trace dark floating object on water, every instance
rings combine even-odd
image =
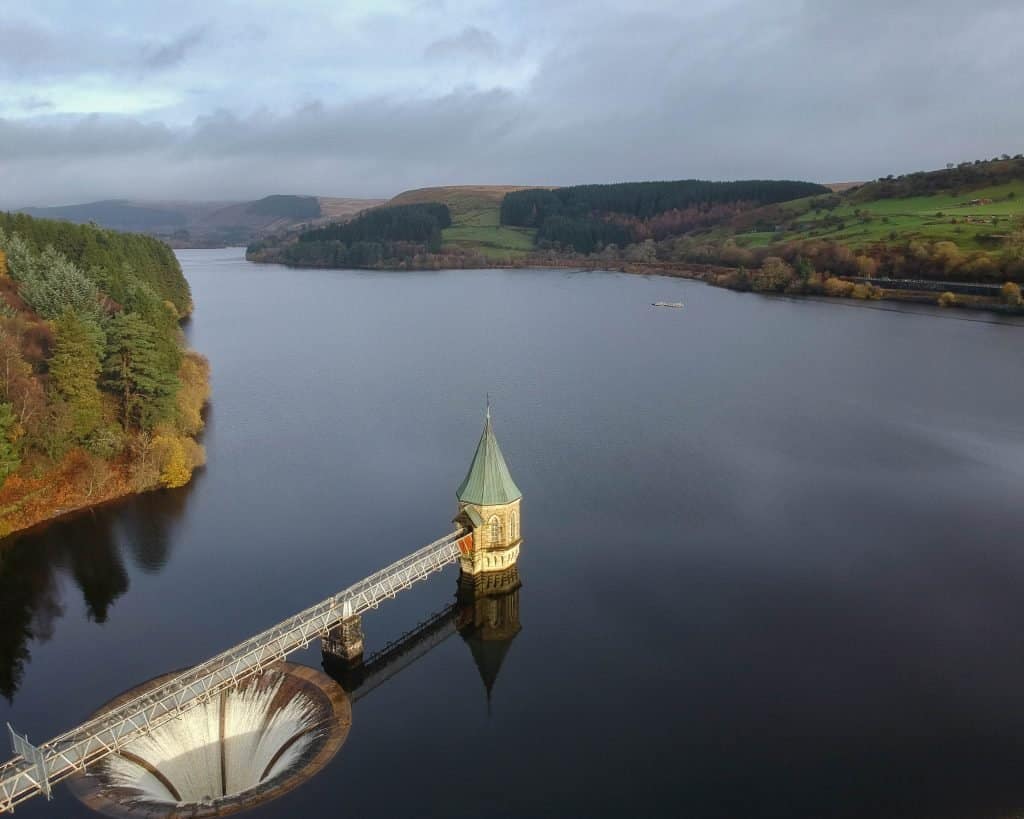
[[[652,306],[659,307],[665,307],[681,309],[685,305],[681,302],[671,302],[660,301],[652,303]]]

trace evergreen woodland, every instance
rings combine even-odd
[[[189,286],[171,249],[150,237],[0,213],[0,535],[54,513],[47,505],[82,506],[91,501],[159,486],[178,486],[188,481],[193,467],[202,462],[202,451],[192,438],[202,427],[200,412],[208,394],[206,361],[185,349],[179,323],[192,309]]]

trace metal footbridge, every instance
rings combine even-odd
[[[457,561],[461,552],[471,549],[471,533],[458,529],[329,598],[66,733],[36,747],[9,728],[17,756],[0,767],[0,812],[13,812],[15,806],[38,794],[50,795],[51,785],[116,752],[134,739],[261,672],[264,668],[324,637],[344,621],[370,610],[421,580]],[[449,625],[450,615],[430,625]],[[367,691],[384,681],[371,679]]]

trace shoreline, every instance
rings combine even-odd
[[[206,412],[210,403],[210,372],[206,359],[193,351],[187,351],[186,359],[200,366],[202,374],[201,391],[194,396],[191,409],[196,415],[187,432],[167,426],[134,437],[116,457],[106,459],[90,454],[80,447],[72,448],[48,468],[34,475],[30,472],[10,474],[0,491],[0,553],[8,545],[5,541],[14,536],[40,530],[56,521],[150,492],[187,486],[191,483],[197,470],[205,467],[205,451],[201,444]],[[169,450],[177,452],[187,469],[187,477],[179,469],[171,480],[167,474],[151,465]],[[185,411],[186,406],[179,403],[179,411]]]
[[[740,268],[698,263],[646,263],[628,262],[615,265],[599,265],[567,259],[533,258],[514,264],[503,264],[478,262],[466,267],[430,267],[426,266],[408,267],[385,266],[340,268],[323,265],[294,265],[273,259],[250,258],[246,253],[245,261],[255,264],[278,264],[287,268],[318,270],[350,270],[389,272],[424,272],[467,269],[484,269],[511,270],[533,268],[557,270],[569,269],[584,272],[609,272],[636,275],[652,275],[700,281],[710,286],[737,292],[754,292],[758,295],[821,299],[830,302],[886,301],[934,307],[955,311],[987,312],[1005,316],[1024,316],[1024,305],[1013,307],[990,297],[961,294],[950,304],[940,304],[941,291],[875,287],[875,295],[868,298],[846,295],[831,295],[827,293],[789,293],[745,290],[716,283],[713,276],[735,275]],[[956,282],[951,285],[968,287],[980,284],[995,284],[988,282]],[[852,277],[835,277],[853,284]]]
[[[198,470],[204,468],[205,464],[195,466],[186,482],[180,486],[168,487],[159,482],[142,488],[130,488],[121,482],[130,469],[131,462],[117,464],[111,472],[117,472],[120,480],[112,481],[115,485],[105,491],[69,505],[56,506],[48,502],[53,495],[61,493],[66,485],[62,481],[54,480],[16,500],[11,505],[24,505],[36,506],[31,502],[38,492],[45,496],[38,500],[38,506],[21,521],[7,529],[7,519],[0,519],[0,553],[11,544],[6,541],[19,535],[37,533],[53,523],[76,516],[135,497],[158,491],[182,488],[191,484]],[[58,476],[67,469],[67,460],[76,456],[76,451],[71,453],[53,470],[47,473],[44,478]]]
[[[0,530],[0,553],[14,545],[13,538],[41,533],[49,526],[57,522],[70,520],[129,499],[164,490],[174,491],[157,484],[145,489],[116,492],[88,501],[82,504],[53,510],[52,513],[39,517],[26,525],[7,531]],[[190,486],[194,477],[194,472],[188,482],[178,489]],[[204,467],[196,467],[197,471]]]

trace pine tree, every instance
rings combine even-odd
[[[8,476],[17,470],[20,465],[20,459],[17,447],[12,440],[12,432],[15,426],[16,420],[11,403],[0,403],[0,486]]]
[[[156,423],[170,415],[174,408],[174,401],[179,385],[176,374],[168,370],[165,357],[160,354],[157,330],[133,313],[121,313],[111,320],[108,327],[107,355],[103,367],[105,387],[120,397],[122,421],[125,428],[135,425],[150,430]]]
[[[71,416],[71,434],[75,441],[82,443],[102,424],[102,399],[97,383],[101,370],[102,333],[98,326],[70,312],[65,312],[55,324],[56,340],[54,352],[49,364],[54,392],[67,403]]]

